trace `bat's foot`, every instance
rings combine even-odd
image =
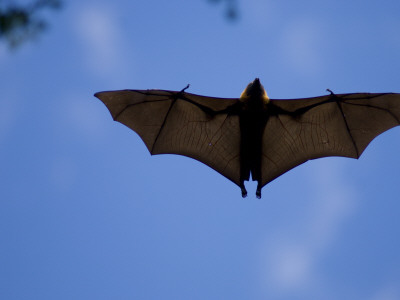
[[[260,180],[258,180],[258,182],[256,192],[256,197],[259,199],[261,199],[261,192],[262,186]]]
[[[244,186],[242,187],[241,188],[242,196],[243,198],[247,197],[247,192]]]

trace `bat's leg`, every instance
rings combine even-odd
[[[250,177],[250,170],[249,166],[244,159],[245,155],[243,155],[243,150],[241,153],[240,176],[240,187],[242,192],[242,196],[244,199],[247,195],[247,192],[245,187],[244,185],[244,181],[248,181]]]
[[[261,171],[261,152],[256,151],[254,154],[255,154],[251,161],[251,170],[252,180],[257,182],[256,196],[259,200],[261,197],[261,193],[262,185],[261,180],[262,176]],[[261,149],[261,145],[257,146],[259,147],[255,147],[255,149]]]
[[[244,185],[244,181],[241,181],[240,188],[241,188],[242,196],[243,198],[247,197],[247,191]]]

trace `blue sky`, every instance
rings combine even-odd
[[[186,1],[69,1],[60,12],[48,14],[51,26],[45,34],[13,52],[0,44],[0,183],[0,299],[350,299],[389,300],[400,299],[400,231],[399,172],[400,128],[395,128],[376,138],[360,159],[328,158],[307,162],[264,187],[262,200],[255,199],[255,183],[247,183],[249,196],[242,200],[239,188],[205,165],[185,157],[170,155],[151,156],[138,136],[131,130],[112,120],[105,106],[92,95],[99,90],[160,88],[178,91],[190,83],[189,92],[218,97],[238,97],[248,82],[259,76],[271,98],[296,98],[323,95],[327,87],[336,92],[400,92],[400,2],[396,0],[348,1],[284,1],[238,0],[240,17],[235,23],[224,19],[224,4],[213,5],[204,0]]]

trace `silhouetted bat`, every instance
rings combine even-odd
[[[179,154],[193,158],[209,166],[239,186],[243,197],[248,195],[243,182],[249,180],[251,174],[252,180],[258,182],[256,196],[260,199],[262,187],[287,171],[311,159],[329,156],[339,156],[358,158],[367,146],[376,136],[389,129],[400,124],[400,94],[388,93],[374,93],[332,94],[320,97],[286,100],[277,100],[269,99],[258,78],[248,85],[239,98],[217,98],[190,94],[185,91],[189,86],[179,92],[162,90],[128,90],[100,92],[95,94],[108,108],[114,120],[121,122],[139,134],[151,154]]]

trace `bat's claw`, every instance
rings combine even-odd
[[[191,84],[186,84],[188,85],[179,92],[182,93],[191,86],[189,85]]]
[[[325,90],[327,91],[333,96],[335,96],[335,94],[332,90],[328,89]]]

